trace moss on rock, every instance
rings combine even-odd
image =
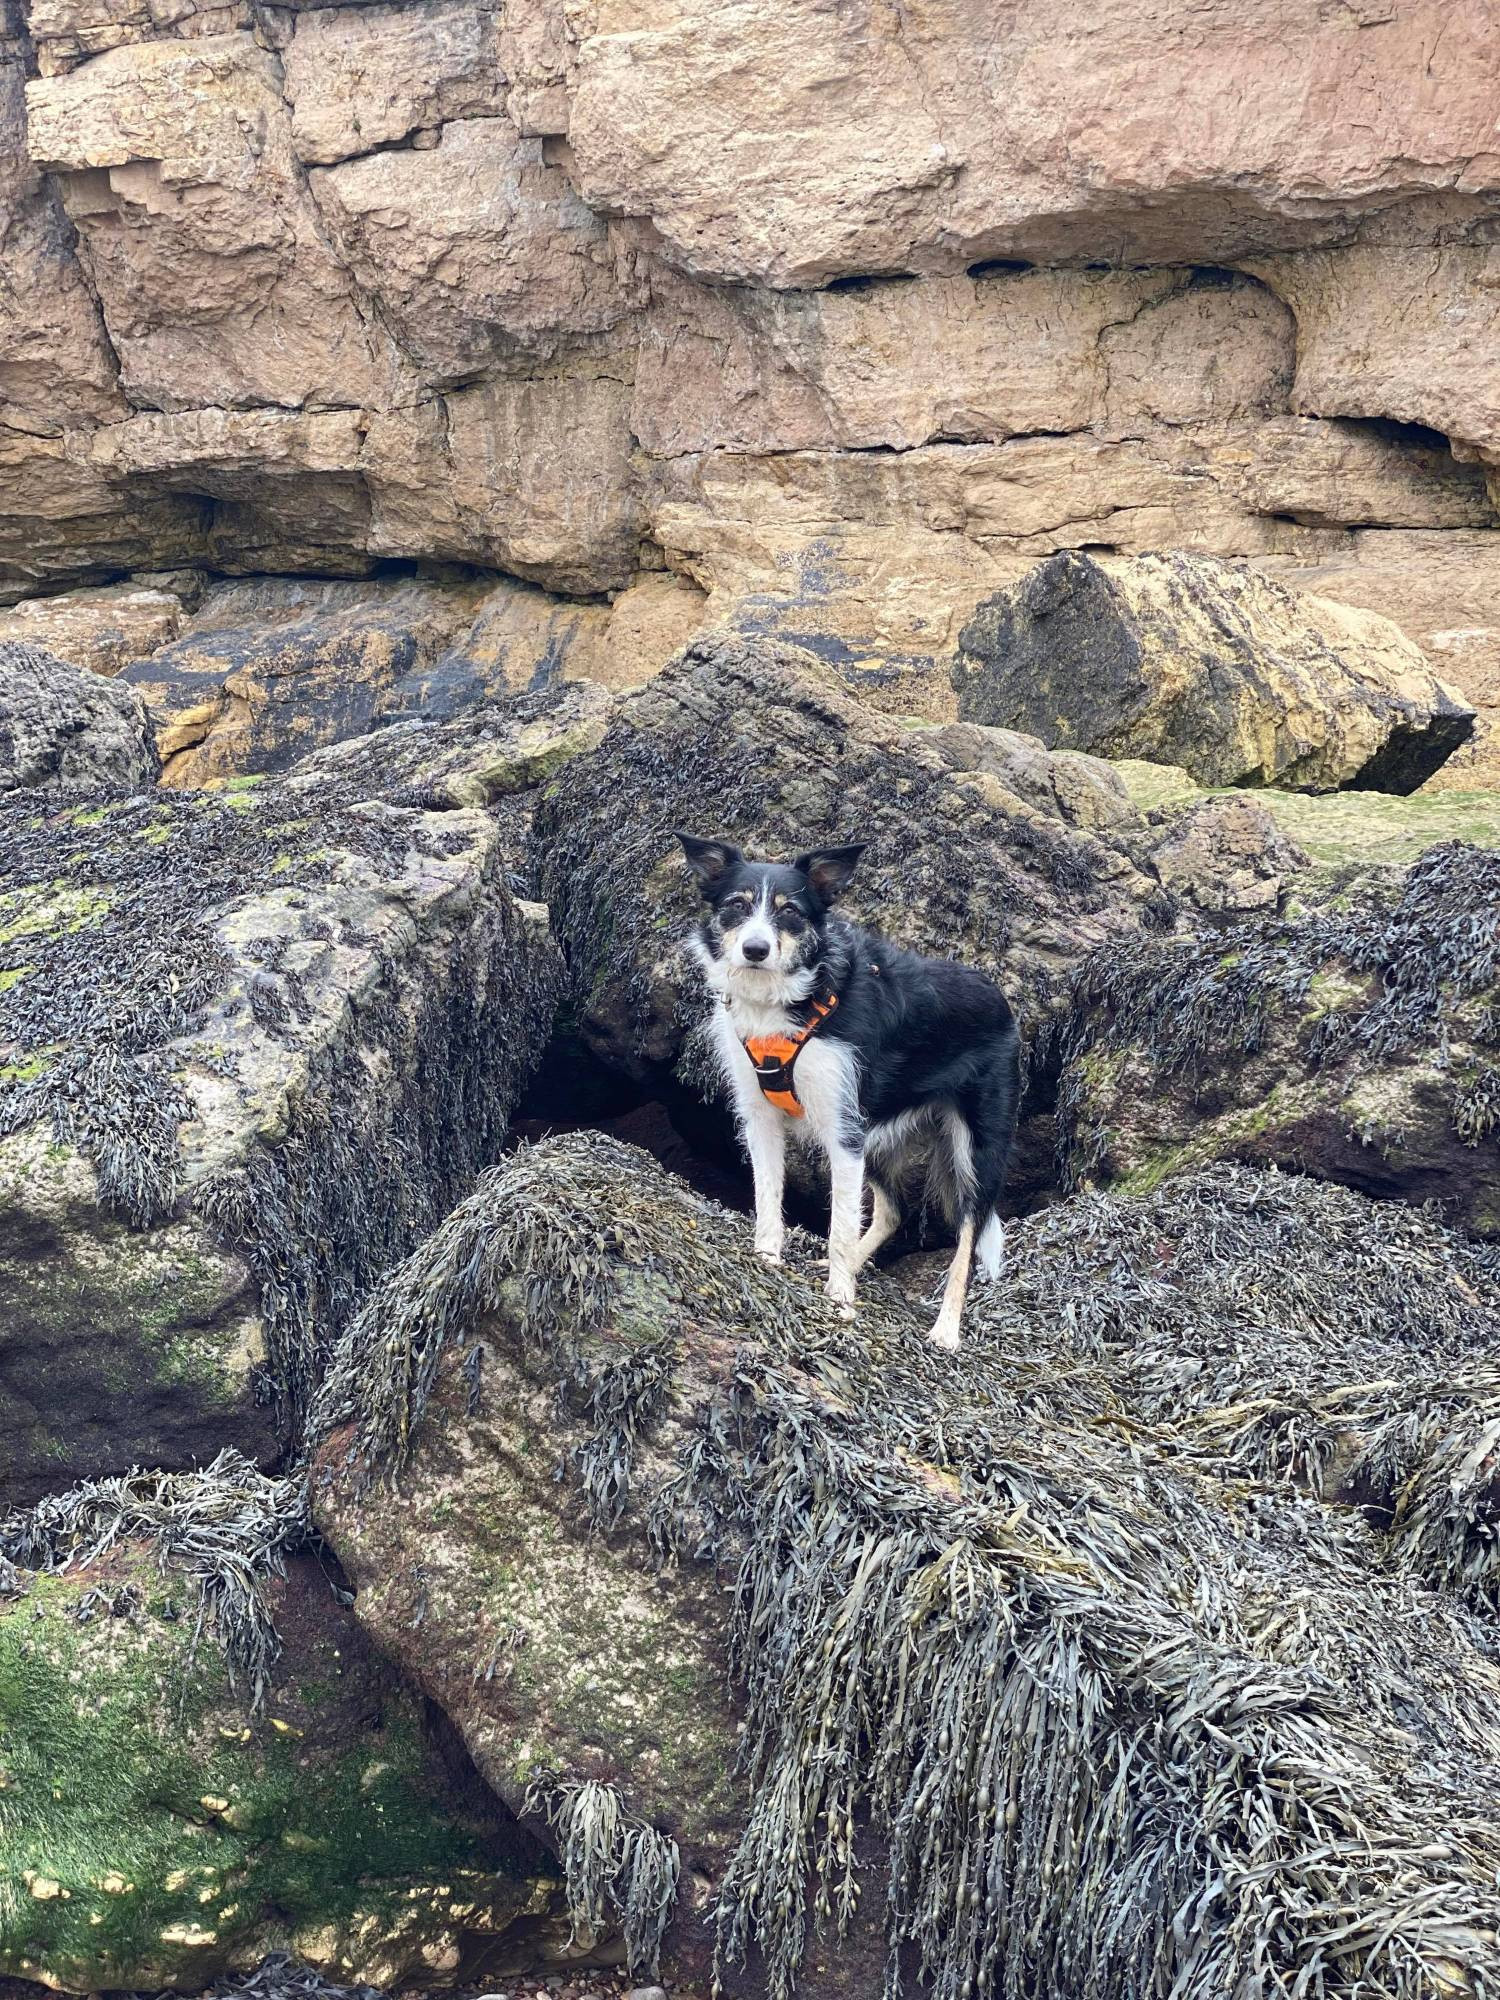
[[[417,1701],[379,1665],[311,1562],[298,1564],[270,1592],[287,1644],[264,1712],[253,1713],[231,1694],[217,1647],[200,1643],[188,1587],[129,1542],[84,1568],[28,1578],[25,1594],[0,1601],[0,1972],[84,1992],[107,1988],[200,1987],[230,1968],[251,1966],[270,1949],[289,1949],[342,1978],[393,1984],[415,1976],[428,1984],[453,1971],[467,1942],[501,1932],[520,1914],[548,1909],[554,1894],[537,1848],[448,1778]]]

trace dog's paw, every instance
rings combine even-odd
[[[855,1300],[855,1282],[851,1275],[844,1273],[836,1274],[830,1273],[824,1287],[825,1293],[831,1302],[845,1310],[843,1316],[852,1318]]]
[[[958,1329],[946,1327],[940,1319],[930,1331],[928,1338],[932,1345],[945,1352],[958,1352],[960,1345],[960,1335]]]
[[[764,1247],[757,1245],[755,1251],[756,1256],[768,1265],[780,1266],[783,1260],[781,1248]]]

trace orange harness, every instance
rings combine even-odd
[[[813,1018],[792,1035],[775,1035],[745,1039],[743,1045],[751,1061],[762,1092],[770,1103],[787,1115],[796,1118],[805,1117],[805,1111],[795,1092],[793,1078],[795,1063],[803,1048],[838,1004],[838,993],[830,993],[826,1000],[812,1000]]]

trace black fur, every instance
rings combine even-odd
[[[795,964],[816,972],[815,994],[836,993],[839,1005],[817,1030],[820,1038],[848,1043],[858,1055],[860,1129],[843,1136],[856,1148],[881,1126],[922,1107],[954,1106],[969,1128],[973,1154],[973,1199],[956,1206],[953,1222],[972,1218],[981,1229],[1000,1201],[1015,1130],[1021,1086],[1018,1031],[1007,998],[989,978],[968,967],[905,950],[831,912],[830,905],[846,885],[863,848],[856,846],[817,851],[788,864],[751,864],[730,844],[679,837],[709,908],[700,934],[708,952],[722,958],[727,937],[770,889],[777,929],[796,942]],[[867,1157],[867,1174],[896,1200],[902,1192],[902,1158],[873,1150]],[[788,1010],[802,1023],[812,1016],[811,1002]]]

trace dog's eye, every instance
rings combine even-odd
[[[777,924],[780,929],[792,935],[797,935],[805,929],[806,921],[802,913],[794,907],[788,905],[777,912]]]
[[[751,898],[743,895],[736,895],[728,898],[720,905],[719,914],[733,921],[738,921],[748,914],[751,907]]]

